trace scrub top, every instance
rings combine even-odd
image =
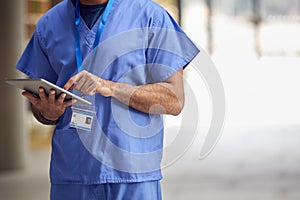
[[[71,107],[68,107],[57,123],[52,139],[52,148],[50,170],[51,183],[56,184],[76,183],[85,184],[118,183],[128,183],[158,180],[162,178],[160,167],[163,149],[163,136],[164,132],[162,116],[147,114],[124,105],[115,99],[97,94],[91,97],[95,111],[93,130],[88,132],[70,127],[70,123],[72,112]],[[185,67],[199,52],[196,46],[190,40],[167,12],[160,6],[150,0],[115,0],[101,36],[99,45],[93,50],[93,45],[101,18],[101,16],[90,30],[82,19],[79,25],[80,41],[84,69],[105,79],[137,85],[161,82],[165,80],[178,70]],[[32,78],[43,78],[61,87],[77,72],[75,49],[75,7],[70,0],[64,0],[46,13],[39,21],[32,37],[17,65],[18,69]]]

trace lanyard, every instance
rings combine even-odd
[[[76,60],[78,72],[80,72],[82,69],[82,55],[80,45],[80,44],[79,25],[81,20],[80,12],[80,8],[79,1],[81,0],[77,0],[76,2],[75,19],[75,25],[76,29],[75,34],[75,38],[76,56]],[[109,15],[111,11],[114,0],[109,0],[105,10],[101,18],[101,20],[98,29],[93,46],[93,50],[99,43],[99,41],[103,31],[105,25]]]

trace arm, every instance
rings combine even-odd
[[[92,95],[96,93],[99,93],[107,97],[113,97],[125,104],[133,108],[146,113],[155,114],[167,114],[178,115],[181,111],[183,107],[184,103],[184,99],[183,78],[182,79],[183,70],[181,69],[163,82],[151,84],[147,84],[136,86],[128,84],[109,81],[96,76],[86,71],[83,71],[74,76],[68,81],[64,87],[65,89],[69,89],[74,86],[76,87],[74,88],[85,94]]]
[[[181,111],[183,107],[184,103],[184,96],[182,76],[182,69],[172,76],[165,81],[160,83],[148,84],[137,86],[133,86],[128,84],[120,83],[113,83],[113,89],[112,96],[120,101],[125,104],[138,110],[146,113],[157,114],[167,114],[178,115]]]
[[[31,105],[31,109],[33,114],[37,120],[43,124],[48,125],[55,125],[58,121],[59,117],[63,114],[66,108],[76,102],[75,100],[64,101],[66,95],[62,93],[58,99],[55,98],[55,90],[51,90],[49,95],[47,96],[45,93],[43,88],[39,88],[39,97],[36,96],[29,92],[23,92],[22,95],[24,96],[30,101]]]

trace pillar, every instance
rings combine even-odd
[[[19,77],[22,75],[15,68],[16,63],[18,60],[22,51],[23,43],[23,22],[24,16],[23,11],[25,10],[23,5],[25,0],[10,0],[8,1],[0,1],[0,80],[0,89],[1,93],[0,98],[0,171],[14,169],[19,169],[25,167],[27,140],[25,117],[25,101],[21,94],[20,90],[3,82],[3,78],[12,77]]]

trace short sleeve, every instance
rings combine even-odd
[[[147,57],[147,61],[148,71],[151,77],[151,82],[160,82],[165,80],[181,68],[185,68],[199,52],[199,50],[196,46],[182,30],[180,27],[169,14],[164,10],[156,13],[153,18],[153,22],[148,37],[148,47],[146,55]]]
[[[36,30],[29,42],[26,48],[17,64],[16,68],[27,75],[31,78],[43,78],[51,82],[55,83],[57,79],[57,75],[51,66],[51,65],[47,57],[45,50],[45,46],[43,42],[41,42],[39,30]]]

